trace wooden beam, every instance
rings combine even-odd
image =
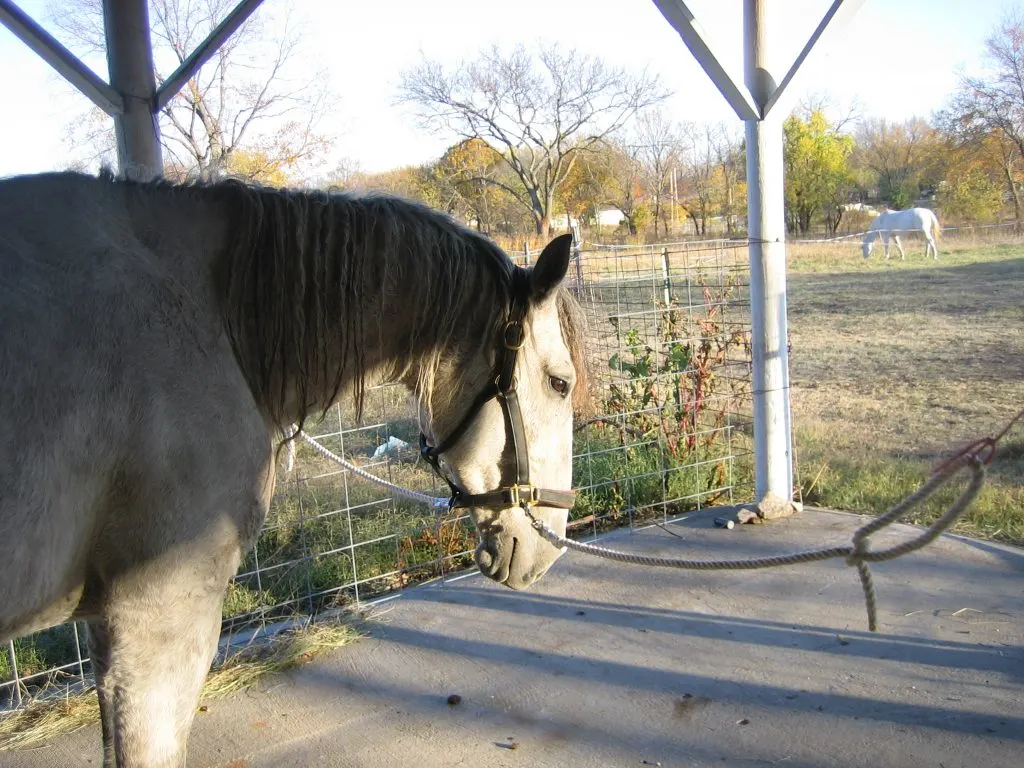
[[[241,0],[241,1],[177,69],[161,84],[156,93],[155,111],[161,111],[184,85],[213,55],[219,48],[250,16],[261,4],[263,0]]]
[[[55,69],[62,76],[109,115],[113,116],[120,115],[123,111],[123,101],[120,95],[15,4],[9,0],[0,0],[0,22]]]
[[[866,0],[834,0],[834,1],[781,82],[774,90],[763,105],[762,115],[766,116],[783,96],[788,86],[813,49],[828,30],[833,30],[830,34],[834,35],[847,26],[852,18]]]
[[[747,89],[727,71],[711,49],[702,30],[696,22],[693,14],[689,9],[684,0],[652,0],[663,15],[678,33],[691,52],[741,120],[753,120],[760,119],[761,113]]]

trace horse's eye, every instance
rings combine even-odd
[[[564,397],[568,394],[569,389],[569,385],[567,381],[555,376],[549,376],[549,383],[552,389]]]

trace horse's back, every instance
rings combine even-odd
[[[139,240],[138,227],[121,203],[119,187],[109,181],[70,175],[51,175],[0,181],[0,422],[6,427],[0,441],[0,580],[7,594],[0,604],[0,637],[64,620],[76,608],[90,574],[98,578],[134,562],[157,556],[187,534],[165,521],[167,508],[190,495],[198,507],[207,502],[197,496],[215,485],[216,449],[232,455],[226,437],[211,427],[221,421],[243,439],[254,440],[262,426],[218,326],[216,309],[168,258]],[[156,243],[162,239],[158,228],[151,232]]]
[[[869,226],[870,231],[906,231],[923,230],[927,231],[933,226],[938,226],[937,217],[931,209],[918,207],[897,211],[886,211],[876,216]]]

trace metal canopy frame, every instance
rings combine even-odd
[[[124,176],[139,179],[153,178],[162,174],[161,146],[157,116],[184,85],[261,4],[263,0],[242,0],[179,67],[157,89],[154,73],[147,0],[103,0],[103,10],[110,83],[105,82],[11,0],[0,0],[0,22],[52,66],[62,76],[114,119],[117,138],[119,172]]]
[[[773,495],[789,503],[793,495],[792,433],[789,382],[782,123],[782,102],[795,75],[822,40],[844,28],[863,4],[865,0],[834,0],[782,80],[777,85],[768,68],[766,18],[768,0],[744,0],[743,26],[744,42],[744,78],[743,85],[720,63],[685,0],[653,0],[741,120],[745,121],[748,194],[748,225],[752,335],[755,462],[755,493],[758,501]]]
[[[793,489],[792,446],[787,345],[785,235],[780,104],[797,72],[824,38],[845,26],[865,0],[835,0],[779,84],[774,81],[767,66],[765,21],[768,0],[744,0],[744,73],[743,84],[721,64],[685,0],[653,0],[741,120],[745,121],[748,189],[748,229],[751,278],[752,341],[754,376],[755,489],[758,500],[770,494],[791,501]],[[147,0],[104,0],[103,6],[110,84],[106,83],[11,1],[0,0],[0,21],[114,120],[118,139],[118,159],[120,174],[134,178],[152,178],[163,173],[157,113],[261,4],[262,0],[242,0],[166,81],[157,88],[154,77]]]
[[[123,113],[123,102],[119,94],[16,5],[8,0],[0,0],[0,21],[16,36],[48,63],[61,75],[109,115],[114,116]]]

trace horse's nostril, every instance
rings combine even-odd
[[[494,555],[482,546],[476,551],[476,561],[479,568],[485,572],[489,572],[494,567]]]

